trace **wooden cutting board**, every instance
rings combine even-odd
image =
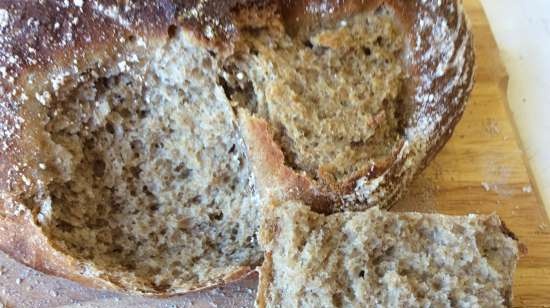
[[[477,56],[477,82],[469,105],[451,140],[430,166],[415,182],[405,198],[394,210],[410,210],[456,214],[497,212],[528,248],[528,255],[521,259],[515,276],[514,293],[514,307],[550,307],[550,223],[531,179],[521,147],[508,109],[506,92],[508,77],[500,60],[497,47],[479,0],[465,0],[466,8],[472,22],[475,36]],[[17,263],[0,253],[0,302],[7,307],[53,307],[72,304],[79,307],[249,307],[253,305],[257,277],[253,275],[239,283],[194,294],[166,299],[155,299],[127,296],[85,288],[65,280],[44,275]]]

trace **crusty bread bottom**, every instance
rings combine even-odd
[[[267,251],[264,263],[260,271],[260,282],[257,301],[259,307],[500,307],[511,305],[512,276],[515,269],[518,252],[517,242],[508,233],[497,216],[475,216],[451,217],[442,215],[411,213],[392,213],[373,208],[365,212],[336,214],[325,216],[311,212],[308,208],[298,203],[291,202],[269,209],[271,216],[267,219],[270,223],[262,227],[260,239]]]

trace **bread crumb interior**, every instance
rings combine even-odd
[[[402,97],[405,77],[402,58],[404,47],[404,34],[391,9],[383,6],[372,12],[359,14],[349,18],[324,24],[322,28],[289,35],[282,24],[276,22],[258,27],[245,27],[242,32],[240,49],[225,65],[228,76],[226,86],[229,95],[252,113],[265,119],[270,123],[276,139],[283,150],[287,163],[300,171],[305,171],[310,177],[330,183],[342,182],[352,178],[374,165],[384,164],[399,142],[406,119]]]
[[[53,179],[41,194],[38,220],[56,247],[110,275],[121,285],[132,285],[144,292],[168,292],[218,281],[240,267],[259,265],[263,255],[256,240],[259,218],[259,207],[237,121],[237,113],[243,108],[269,122],[289,164],[317,179],[340,181],[357,174],[359,167],[385,159],[400,140],[403,117],[400,110],[403,76],[401,55],[405,38],[390,10],[383,8],[374,11],[329,24],[313,32],[289,35],[281,22],[274,19],[263,25],[242,25],[234,53],[225,58],[200,46],[183,31],[171,29],[173,37],[162,47],[152,51],[150,56],[119,64],[113,69],[101,72],[87,71],[61,88],[49,110],[46,129],[50,137],[47,147],[53,155],[45,163]]]

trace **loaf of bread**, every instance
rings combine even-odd
[[[260,270],[260,279],[257,301],[257,307],[511,307],[512,291],[512,278],[518,256],[518,245],[514,237],[496,215],[485,216],[471,215],[458,217],[430,214],[385,212],[376,207],[360,213],[341,213],[324,216],[311,211],[300,203],[289,202],[270,210],[269,223],[262,227],[260,238],[266,250],[265,260]]]
[[[28,1],[4,0],[0,2],[0,250],[39,270],[96,286],[142,294],[166,295],[196,290],[240,278],[261,263],[263,254],[256,238],[261,209],[268,200],[300,199],[323,212],[363,209],[373,205],[390,206],[414,176],[446,142],[461,114],[473,84],[473,42],[459,0],[432,1],[218,0],[58,0]]]

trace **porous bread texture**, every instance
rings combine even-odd
[[[518,243],[505,232],[497,215],[485,216],[473,215],[458,217],[430,214],[384,212],[375,207],[364,212],[335,214],[327,216],[314,213],[300,203],[289,202],[270,209],[272,216],[267,219],[272,222],[262,227],[260,240],[267,251],[264,263],[260,270],[260,281],[257,302],[257,307],[505,307],[511,305],[512,291],[512,278],[518,255]]]
[[[401,56],[404,48],[404,34],[390,8],[382,6],[374,12],[363,13],[336,21],[324,23],[323,27],[305,30],[290,36],[280,20],[274,20],[260,27],[244,27],[240,34],[236,53],[225,65],[228,75],[226,88],[230,97],[254,115],[265,119],[270,125],[275,139],[283,150],[287,164],[300,172],[304,172],[311,178],[327,184],[334,184],[352,179],[362,169],[387,159],[401,137],[403,121],[401,96],[405,77]]]
[[[145,292],[169,292],[173,290],[189,290],[216,282],[244,267],[259,264],[262,257],[255,238],[258,214],[242,141],[237,131],[234,113],[218,81],[219,64],[217,59],[184,31],[176,31],[175,36],[164,46],[153,51],[149,58],[122,62],[111,72],[104,75],[84,72],[80,79],[62,89],[50,107],[46,129],[51,136],[49,147],[52,156],[43,163],[54,178],[40,197],[43,201],[37,219],[55,247],[120,279],[133,276],[136,289]]]
[[[402,72],[399,56],[403,38],[389,10],[381,9],[373,13],[363,13],[306,34],[288,35],[281,20],[263,17],[255,27],[242,27],[235,49],[227,58],[197,42],[188,31],[174,28],[170,41],[140,57],[131,56],[105,72],[83,72],[77,80],[66,80],[49,106],[46,130],[50,137],[44,146],[52,156],[43,158],[43,167],[52,179],[38,195],[25,201],[30,209],[38,202],[37,220],[53,246],[102,273],[108,273],[118,285],[144,293],[173,293],[212,285],[237,272],[260,263],[262,254],[255,237],[258,228],[260,207],[235,114],[245,111],[267,119],[273,128],[290,164],[315,178],[336,181],[352,175],[358,166],[387,155],[399,137],[398,109]]]

